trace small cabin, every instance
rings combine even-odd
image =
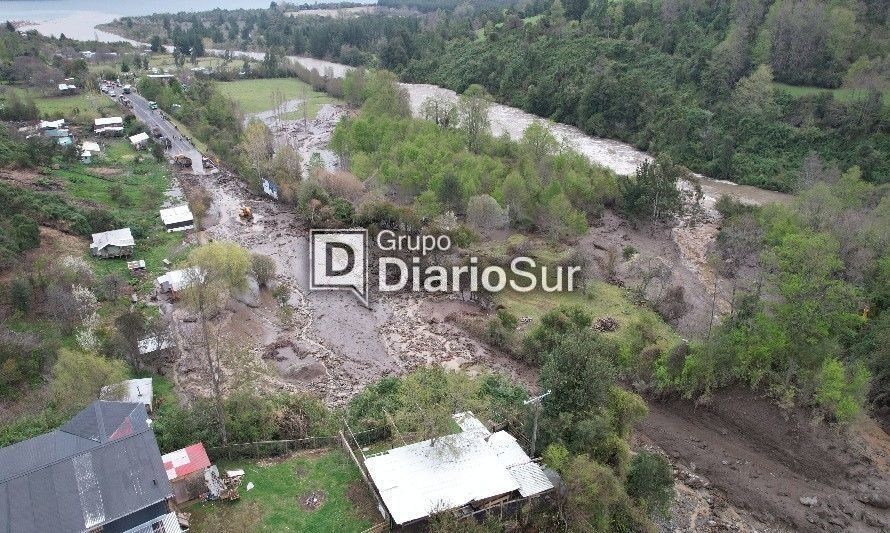
[[[185,231],[194,228],[194,217],[187,204],[160,210],[160,216],[165,228],[167,232]]]
[[[144,149],[148,144],[150,138],[148,134],[144,132],[135,135],[128,138],[135,149],[140,150]]]
[[[135,243],[130,227],[115,230],[93,234],[90,249],[91,254],[96,257],[103,258],[111,258],[129,256],[133,254]]]

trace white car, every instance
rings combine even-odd
[[[118,96],[117,95],[116,91],[113,90],[108,92],[109,96],[114,97]]]

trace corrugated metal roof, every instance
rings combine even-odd
[[[155,438],[146,421],[145,409],[142,404],[96,401],[59,429],[0,450],[0,531],[21,533],[56,532],[78,532],[108,523],[172,497],[172,489],[166,477]]]
[[[168,479],[172,481],[190,474],[204,469],[210,466],[210,462],[203,444],[199,442],[182,449],[162,455],[162,458],[167,474]]]
[[[152,378],[141,378],[128,380],[112,385],[102,387],[99,398],[103,400],[135,403],[140,403],[146,406],[150,412],[153,400],[153,383]]]
[[[463,432],[398,448],[367,458],[365,463],[370,475],[394,521],[399,524],[405,524],[425,517],[434,512],[457,508],[473,502],[517,491],[524,496],[540,493],[551,488],[539,466],[531,461],[512,436],[505,432],[491,434],[484,425],[469,412],[453,416]]]
[[[100,250],[110,245],[121,247],[134,246],[135,242],[130,227],[105,232],[92,234],[92,249]]]
[[[166,226],[186,222],[193,221],[193,215],[187,204],[160,210],[160,216],[164,225]]]
[[[109,117],[105,118],[99,118],[95,119],[94,123],[96,127],[109,126],[118,126],[123,124],[123,120],[122,117]]]
[[[149,135],[144,132],[137,134],[129,137],[130,142],[135,145],[139,143],[149,141]]]

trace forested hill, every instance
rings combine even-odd
[[[114,29],[147,40],[152,35],[177,45],[184,54],[194,52],[189,44],[210,38],[216,47],[248,47],[315,56],[356,65],[380,66],[396,72],[406,81],[431,83],[462,91],[475,82],[483,85],[497,100],[578,127],[591,134],[624,140],[654,153],[664,153],[693,170],[715,177],[781,190],[795,190],[803,159],[814,154],[843,169],[858,164],[865,180],[880,184],[890,180],[890,36],[888,28],[889,7],[885,0],[570,0],[538,0],[517,9],[495,1],[468,8],[446,0],[388,0],[388,5],[422,11],[414,16],[380,14],[351,18],[289,17],[277,9],[154,16],[126,21]]]

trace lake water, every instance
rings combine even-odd
[[[0,21],[25,21],[35,23],[21,29],[37,29],[41,34],[58,36],[63,33],[68,37],[80,40],[110,40],[109,35],[94,29],[96,25],[106,23],[123,16],[135,16],[156,13],[173,13],[185,11],[205,11],[217,8],[226,9],[245,9],[268,8],[271,0],[189,0],[185,2],[180,0],[21,0],[0,0]],[[313,4],[322,0],[299,0],[299,4],[307,3]]]

